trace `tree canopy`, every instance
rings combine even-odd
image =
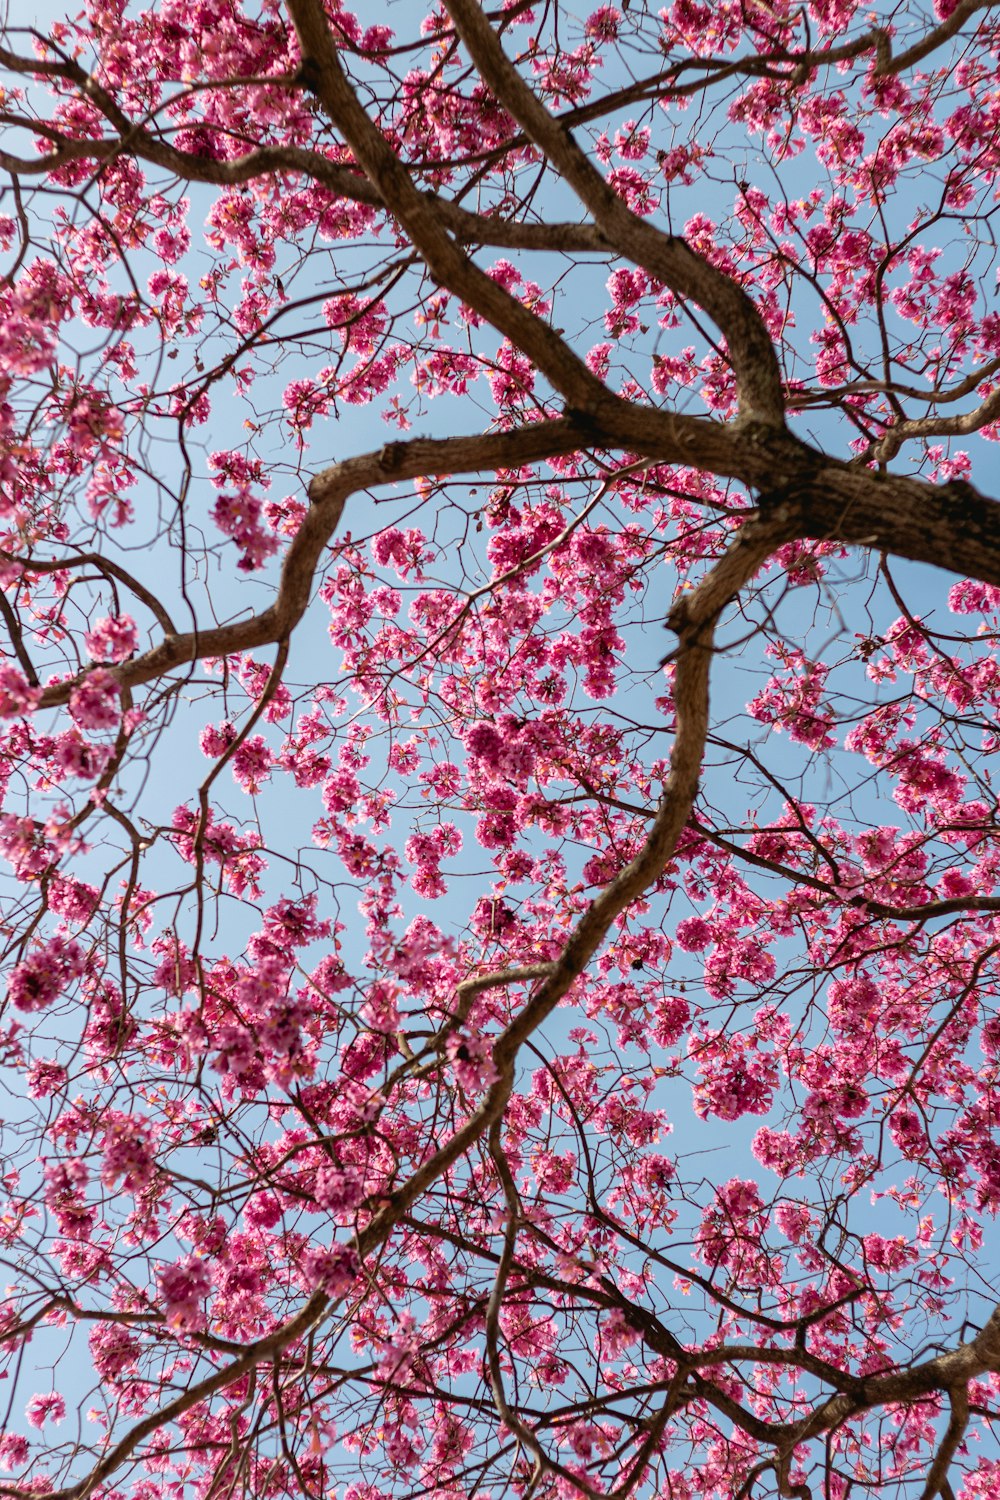
[[[1000,432],[1000,8],[991,0],[908,0],[866,11],[851,0],[621,0],[588,13],[554,0],[342,8],[337,0],[95,0],[55,22],[11,0],[0,38],[0,762],[3,905],[0,1496],[49,1500],[884,1500],[974,1500],[1000,1493],[1000,1015],[1000,817],[991,764],[1000,733],[1000,493],[989,467]]]

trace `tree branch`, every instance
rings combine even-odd
[[[482,78],[586,206],[600,232],[619,252],[648,271],[679,295],[691,299],[704,309],[725,335],[737,382],[741,420],[778,428],[784,424],[784,400],[779,366],[769,335],[751,299],[734,281],[694,253],[680,237],[665,234],[631,212],[595,168],[570,134],[546,109],[506,57],[495,34],[475,0],[446,0],[447,8]]]

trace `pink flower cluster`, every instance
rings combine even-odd
[[[177,1262],[161,1267],[157,1274],[160,1297],[169,1326],[182,1333],[190,1333],[205,1327],[206,1319],[204,1304],[212,1289],[211,1274],[204,1261],[196,1255],[188,1255]]]
[[[85,972],[87,965],[86,955],[80,945],[57,934],[37,948],[14,968],[8,982],[8,997],[16,1008],[23,1012],[35,1012],[47,1009]]]
[[[48,1423],[59,1424],[64,1420],[66,1413],[66,1405],[64,1397],[55,1391],[47,1394],[36,1394],[29,1401],[26,1410],[27,1421],[33,1426],[40,1429]]]
[[[9,718],[34,711],[43,689],[30,686],[22,673],[14,667],[4,664],[0,669],[0,718]]]
[[[94,661],[118,663],[126,660],[136,651],[138,643],[138,631],[134,619],[128,615],[100,618],[85,636],[84,641],[89,654]]]
[[[97,730],[110,730],[119,728],[121,720],[121,696],[119,684],[112,674],[100,666],[89,671],[73,689],[70,699],[70,712],[77,723],[82,729]]]
[[[102,1182],[110,1188],[120,1184],[123,1191],[129,1193],[141,1193],[153,1183],[156,1172],[156,1147],[157,1129],[151,1121],[143,1116],[114,1110],[109,1112],[102,1121],[104,1129],[101,1144],[103,1160],[101,1175]]]
[[[89,1173],[85,1162],[77,1158],[65,1158],[61,1161],[46,1164],[44,1171],[46,1204],[56,1218],[59,1234],[73,1240],[90,1238],[96,1219],[96,1208],[86,1203],[86,1190],[89,1179]]]

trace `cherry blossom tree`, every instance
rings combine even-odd
[[[1000,730],[1000,489],[987,470],[1000,430],[997,216],[1000,208],[1000,8],[990,0],[906,0],[871,12],[848,0],[622,0],[589,13],[549,0],[347,9],[333,0],[93,0],[54,24],[11,0],[1,41],[0,362],[3,1210],[0,1214],[0,1496],[61,1500],[416,1500],[991,1498],[1000,1494],[1000,1016],[1000,813],[990,765]]]

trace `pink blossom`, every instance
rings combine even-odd
[[[778,1070],[775,1056],[752,1045],[739,1033],[728,1037],[709,1029],[699,1040],[692,1039],[688,1046],[702,1076],[694,1090],[694,1108],[701,1118],[713,1116],[726,1120],[735,1120],[747,1114],[766,1114],[770,1108],[778,1078]]]
[[[26,1081],[29,1096],[33,1098],[45,1098],[61,1092],[67,1081],[67,1072],[63,1066],[51,1061],[37,1059],[26,1072]]]
[[[320,1290],[332,1300],[339,1300],[350,1291],[360,1268],[357,1254],[353,1248],[345,1244],[335,1244],[329,1248],[313,1247],[308,1250],[303,1262],[302,1269],[307,1285],[314,1290]]]
[[[782,1202],[775,1209],[775,1220],[782,1232],[794,1244],[800,1243],[813,1222],[813,1215],[805,1204]]]
[[[905,1266],[914,1264],[919,1257],[917,1249],[904,1235],[889,1239],[877,1233],[870,1233],[864,1237],[863,1246],[867,1263],[877,1271],[887,1274],[896,1271]]]
[[[272,753],[263,735],[253,735],[244,740],[235,751],[231,760],[233,776],[246,792],[252,795],[258,792],[262,784],[270,778],[272,763]]]
[[[93,914],[100,901],[100,894],[96,888],[82,881],[68,879],[62,876],[56,876],[49,887],[48,900],[49,909],[71,921],[86,922]]]
[[[117,680],[102,667],[95,667],[73,689],[70,699],[70,712],[81,728],[96,730],[117,729],[121,719],[121,705],[120,690]]]
[[[244,1206],[243,1217],[248,1228],[272,1229],[282,1220],[282,1208],[275,1195],[268,1193],[259,1193],[251,1197]]]
[[[199,739],[200,747],[207,756],[221,756],[236,740],[238,733],[236,726],[229,721],[225,721],[217,727],[207,726],[202,730]]]
[[[492,1047],[488,1038],[455,1032],[450,1035],[447,1045],[447,1052],[456,1080],[461,1087],[471,1092],[477,1092],[489,1086],[496,1081],[498,1074],[492,1056]]]
[[[405,854],[408,861],[415,866],[412,882],[414,890],[427,899],[433,899],[446,893],[446,886],[440,871],[440,862],[445,858],[455,856],[462,848],[462,837],[457,827],[449,821],[438,824],[431,832],[414,834],[405,843]]]
[[[62,780],[69,777],[84,780],[96,780],[104,770],[111,753],[111,747],[94,743],[86,739],[74,726],[55,737],[49,746],[53,778]]]
[[[95,1369],[102,1381],[117,1382],[124,1375],[135,1369],[141,1352],[141,1343],[125,1327],[109,1323],[95,1325],[89,1333],[89,1346]]]
[[[84,638],[87,649],[92,659],[99,662],[121,662],[126,660],[135,652],[138,642],[138,631],[134,620],[128,615],[100,618]]]
[[[615,134],[615,149],[624,160],[642,160],[648,152],[652,133],[648,127],[640,127],[635,120],[629,119]]]
[[[355,1168],[340,1169],[331,1166],[320,1168],[316,1173],[314,1192],[317,1204],[332,1213],[343,1213],[352,1211],[364,1200],[365,1194],[364,1184]]]
[[[676,929],[676,940],[680,947],[686,951],[701,951],[713,941],[713,933],[711,925],[702,918],[697,916],[684,919],[679,923]]]
[[[208,1268],[198,1256],[188,1255],[179,1261],[161,1267],[157,1273],[160,1298],[163,1304],[168,1325],[181,1333],[195,1332],[204,1327],[206,1322],[204,1302],[211,1290],[212,1284]]]
[[[412,572],[419,572],[432,558],[423,533],[414,527],[404,531],[394,527],[388,527],[379,532],[373,539],[371,546],[373,558],[380,566],[391,565],[401,577],[407,577]]]
[[[12,1432],[5,1432],[0,1435],[0,1471],[9,1472],[22,1467],[29,1461],[30,1453],[30,1444],[24,1435]]]
[[[14,968],[8,981],[8,996],[16,1008],[24,1012],[34,1012],[46,1009],[85,971],[86,961],[83,949],[75,942],[56,935],[38,948]]]
[[[54,1392],[45,1395],[36,1394],[29,1400],[26,1410],[27,1421],[34,1427],[41,1428],[48,1422],[58,1424],[63,1421],[66,1411],[65,1401],[62,1395]]]
[[[56,1217],[59,1233],[73,1240],[86,1240],[90,1238],[97,1215],[94,1206],[86,1204],[86,1190],[89,1179],[88,1169],[82,1160],[72,1158],[45,1165],[45,1204]]]
[[[0,669],[0,718],[7,718],[34,711],[43,689],[36,687],[31,687],[21,672],[15,668],[4,664]]]
[[[278,550],[278,541],[264,523],[262,502],[244,485],[235,492],[220,495],[213,510],[213,520],[219,529],[237,543],[243,554],[237,566],[245,571],[252,571],[260,568]]]
[[[140,1115],[130,1115],[114,1110],[105,1117],[102,1143],[103,1163],[101,1177],[106,1186],[113,1188],[121,1178],[121,1189],[126,1192],[139,1193],[152,1182],[155,1171],[155,1130],[150,1121]]]

